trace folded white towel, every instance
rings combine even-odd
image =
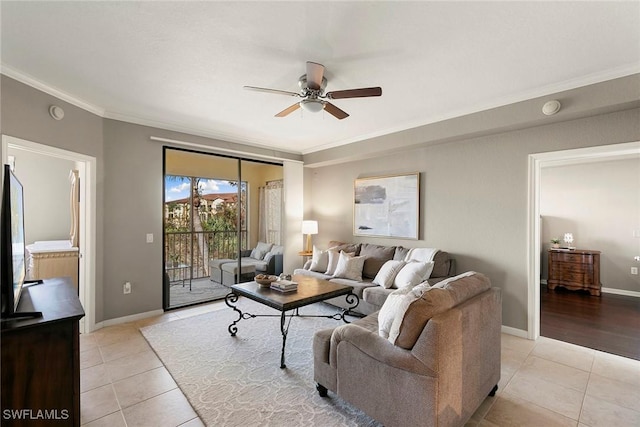
[[[407,254],[404,261],[406,262],[415,261],[422,261],[424,262],[433,261],[435,256],[439,250],[435,248],[411,248]]]

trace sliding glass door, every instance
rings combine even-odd
[[[252,279],[255,272],[246,262],[258,241],[281,244],[282,166],[229,157],[176,149],[164,148],[164,251],[163,255],[164,281],[164,308],[168,309],[221,298],[226,295],[231,284]]]

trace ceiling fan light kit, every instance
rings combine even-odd
[[[275,117],[284,117],[299,108],[309,112],[316,113],[324,110],[340,120],[350,115],[324,99],[339,99],[365,97],[381,96],[383,90],[379,87],[374,87],[336,91],[324,93],[327,84],[327,80],[324,76],[325,67],[321,64],[309,61],[306,64],[307,73],[301,76],[298,82],[300,89],[299,93],[273,89],[250,86],[244,86],[245,89],[290,96],[296,96],[304,99],[290,106],[275,115]]]
[[[301,108],[309,112],[316,113],[321,111],[324,109],[325,105],[323,102],[317,99],[304,99],[299,102]]]

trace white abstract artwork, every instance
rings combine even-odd
[[[356,179],[354,187],[354,236],[374,236],[418,239],[419,227],[419,173],[414,174]]]

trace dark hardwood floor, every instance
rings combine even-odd
[[[601,297],[591,296],[588,292],[578,291],[569,291],[562,288],[557,288],[552,291],[548,291],[546,285],[541,286],[541,335],[550,338],[634,359],[640,360],[640,298],[602,293]]]

